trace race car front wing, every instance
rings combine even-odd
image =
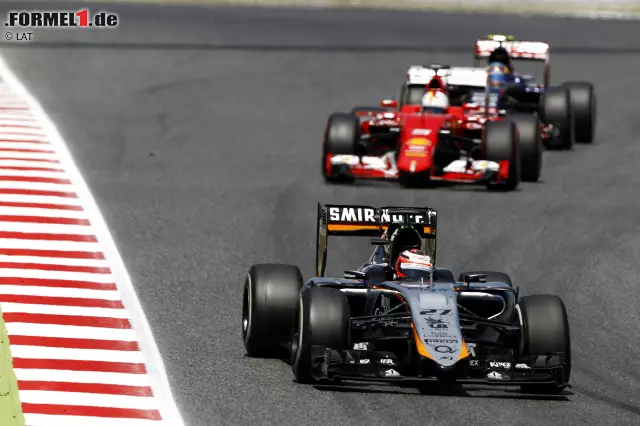
[[[564,353],[558,353],[533,356],[527,359],[515,360],[513,356],[493,357],[484,359],[466,360],[460,361],[454,377],[450,375],[436,375],[424,374],[412,375],[407,371],[415,370],[415,366],[405,364],[391,352],[363,350],[335,350],[313,346],[312,351],[314,358],[314,376],[319,381],[385,382],[400,385],[416,385],[426,382],[452,382],[460,384],[492,385],[499,386],[545,385],[571,386],[565,382]],[[423,358],[418,362],[427,360]]]

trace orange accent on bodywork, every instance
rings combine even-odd
[[[381,228],[377,225],[355,224],[328,224],[327,227],[328,231],[348,231],[371,230],[377,230]],[[428,226],[424,226],[424,233],[429,234],[434,233],[434,229]],[[383,230],[387,227],[383,226],[382,229]]]
[[[424,345],[419,337],[415,328],[414,324],[412,322],[411,327],[416,345],[417,350],[419,354],[427,358],[434,360],[434,359],[429,353],[427,349]]]
[[[354,225],[348,224],[328,224],[328,231],[348,231],[367,230],[371,229],[372,230],[379,229],[379,225],[366,225],[352,224]]]
[[[462,341],[462,347],[458,361],[468,357],[469,355],[468,348],[467,350],[467,345],[464,339]]]

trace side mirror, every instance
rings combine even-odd
[[[380,102],[380,106],[383,107],[392,108],[396,108],[398,104],[396,100],[389,99],[385,99]]]
[[[347,279],[365,279],[366,275],[364,272],[359,271],[345,270],[344,273],[344,278]]]
[[[379,238],[375,238],[370,240],[371,245],[379,246],[383,245],[387,245],[391,243],[391,241],[386,239]]]
[[[464,282],[468,284],[469,283],[483,283],[487,282],[487,276],[484,274],[465,274],[464,277]]]

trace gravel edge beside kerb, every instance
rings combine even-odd
[[[0,425],[5,426],[25,426],[25,422],[19,397],[17,380],[13,368],[13,361],[10,349],[8,335],[2,315],[2,312],[0,308]]]

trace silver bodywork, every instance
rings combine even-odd
[[[387,294],[400,294],[408,303],[413,323],[420,340],[434,361],[444,367],[453,366],[458,360],[465,349],[460,323],[458,305],[458,298],[463,300],[470,298],[502,301],[503,311],[506,305],[500,294],[501,290],[511,290],[507,284],[497,282],[477,284],[469,283],[469,289],[489,287],[497,292],[482,292],[477,290],[466,292],[460,288],[468,285],[460,282],[451,283],[408,281],[387,281],[380,284],[376,284],[376,288],[364,286],[362,280],[319,278],[308,280],[307,286],[324,286],[339,287],[344,293],[358,293],[373,292]],[[493,317],[500,315],[501,311]]]

